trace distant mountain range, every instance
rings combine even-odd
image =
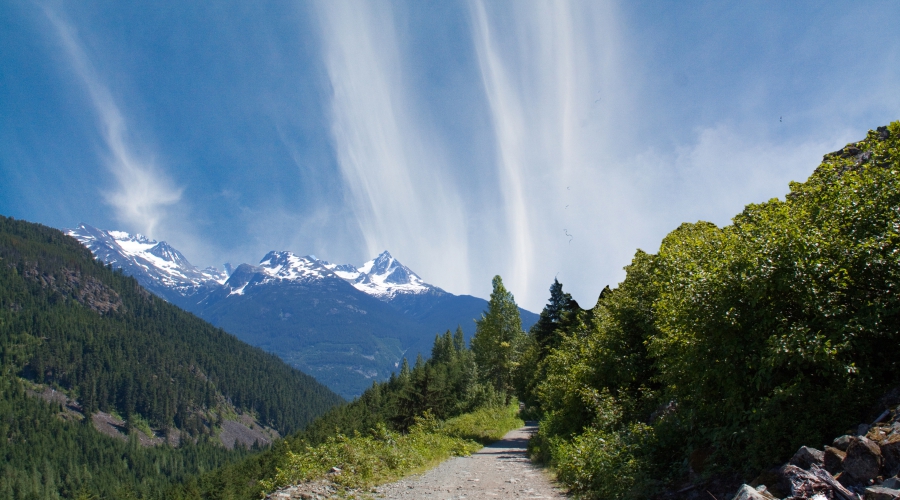
[[[359,267],[333,264],[312,256],[300,256],[284,251],[271,251],[256,265],[242,264],[234,268],[226,263],[224,272],[215,268],[197,269],[177,250],[166,243],[119,231],[107,231],[83,224],[67,232],[91,250],[97,259],[122,270],[155,294],[221,327],[244,341],[276,354],[289,363],[312,375],[336,392],[347,398],[355,397],[377,380],[383,380],[397,370],[404,356],[413,361],[418,354],[428,357],[436,334],[461,326],[468,340],[475,331],[474,322],[487,307],[487,301],[473,296],[452,294],[425,282],[413,271],[396,260],[386,251]],[[520,308],[523,326],[528,329],[537,319],[538,315]]]

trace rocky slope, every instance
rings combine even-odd
[[[860,424],[857,429],[834,439],[832,443],[820,449],[804,446],[799,449],[789,462],[778,468],[764,472],[752,484],[743,484],[732,500],[773,500],[778,499],[793,500],[808,499],[822,500],[829,499],[852,500],[888,500],[900,498],[900,405],[883,412],[870,424]]]

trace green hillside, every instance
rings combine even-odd
[[[21,491],[4,490],[4,498],[55,498],[51,491],[111,491],[105,482],[112,481],[125,490],[157,494],[159,489],[142,490],[134,485],[168,481],[227,462],[229,453],[217,441],[227,422],[267,431],[269,436],[297,431],[342,400],[312,378],[288,366],[276,357],[241,342],[234,337],[144,291],[136,281],[95,261],[88,250],[58,230],[0,216],[0,361],[3,390],[0,405],[0,451],[4,488],[21,487]],[[121,419],[121,429],[135,448],[137,441],[167,441],[180,447],[160,446],[143,450],[127,448],[125,440],[102,436],[88,425],[96,415],[107,415],[109,420]],[[115,468],[103,468],[102,455],[117,462],[132,460],[134,465],[115,475]],[[51,402],[44,402],[34,396],[52,393]],[[151,462],[147,470],[135,466]]]

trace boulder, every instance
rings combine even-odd
[[[879,446],[872,441],[862,436],[851,438],[850,444],[847,449],[846,456],[843,461],[843,469],[847,473],[854,479],[860,483],[866,484],[878,476],[883,463],[883,458]]]
[[[789,462],[791,464],[806,470],[809,470],[813,464],[821,466],[824,464],[824,452],[816,449],[805,446],[802,446],[794,455]]]
[[[900,498],[900,490],[888,488],[881,486],[870,486],[865,489],[865,500],[895,500]]]
[[[853,437],[849,435],[844,435],[835,439],[832,444],[832,447],[836,448],[844,452],[846,452]]]
[[[827,498],[831,498],[843,500],[857,500],[856,495],[842,485],[824,469],[814,464],[809,471],[804,470],[792,465],[785,465],[780,470],[783,475],[789,482],[791,486],[791,497],[803,499],[813,498],[818,495],[823,495]]]
[[[761,486],[754,488],[744,483],[732,500],[777,500],[775,496],[768,492],[765,486]]]
[[[843,461],[846,457],[846,453],[837,448],[830,446],[826,446],[823,455],[823,465],[826,470],[833,475],[843,470]]]
[[[892,476],[900,474],[900,433],[893,433],[879,443],[880,450],[884,460],[883,466],[887,476]]]

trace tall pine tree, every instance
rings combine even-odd
[[[495,390],[506,394],[508,401],[512,391],[512,373],[515,368],[519,349],[524,339],[520,316],[513,295],[504,286],[499,274],[492,279],[493,290],[489,300],[488,309],[476,323],[476,332],[471,342],[479,375],[483,381],[493,386]]]

